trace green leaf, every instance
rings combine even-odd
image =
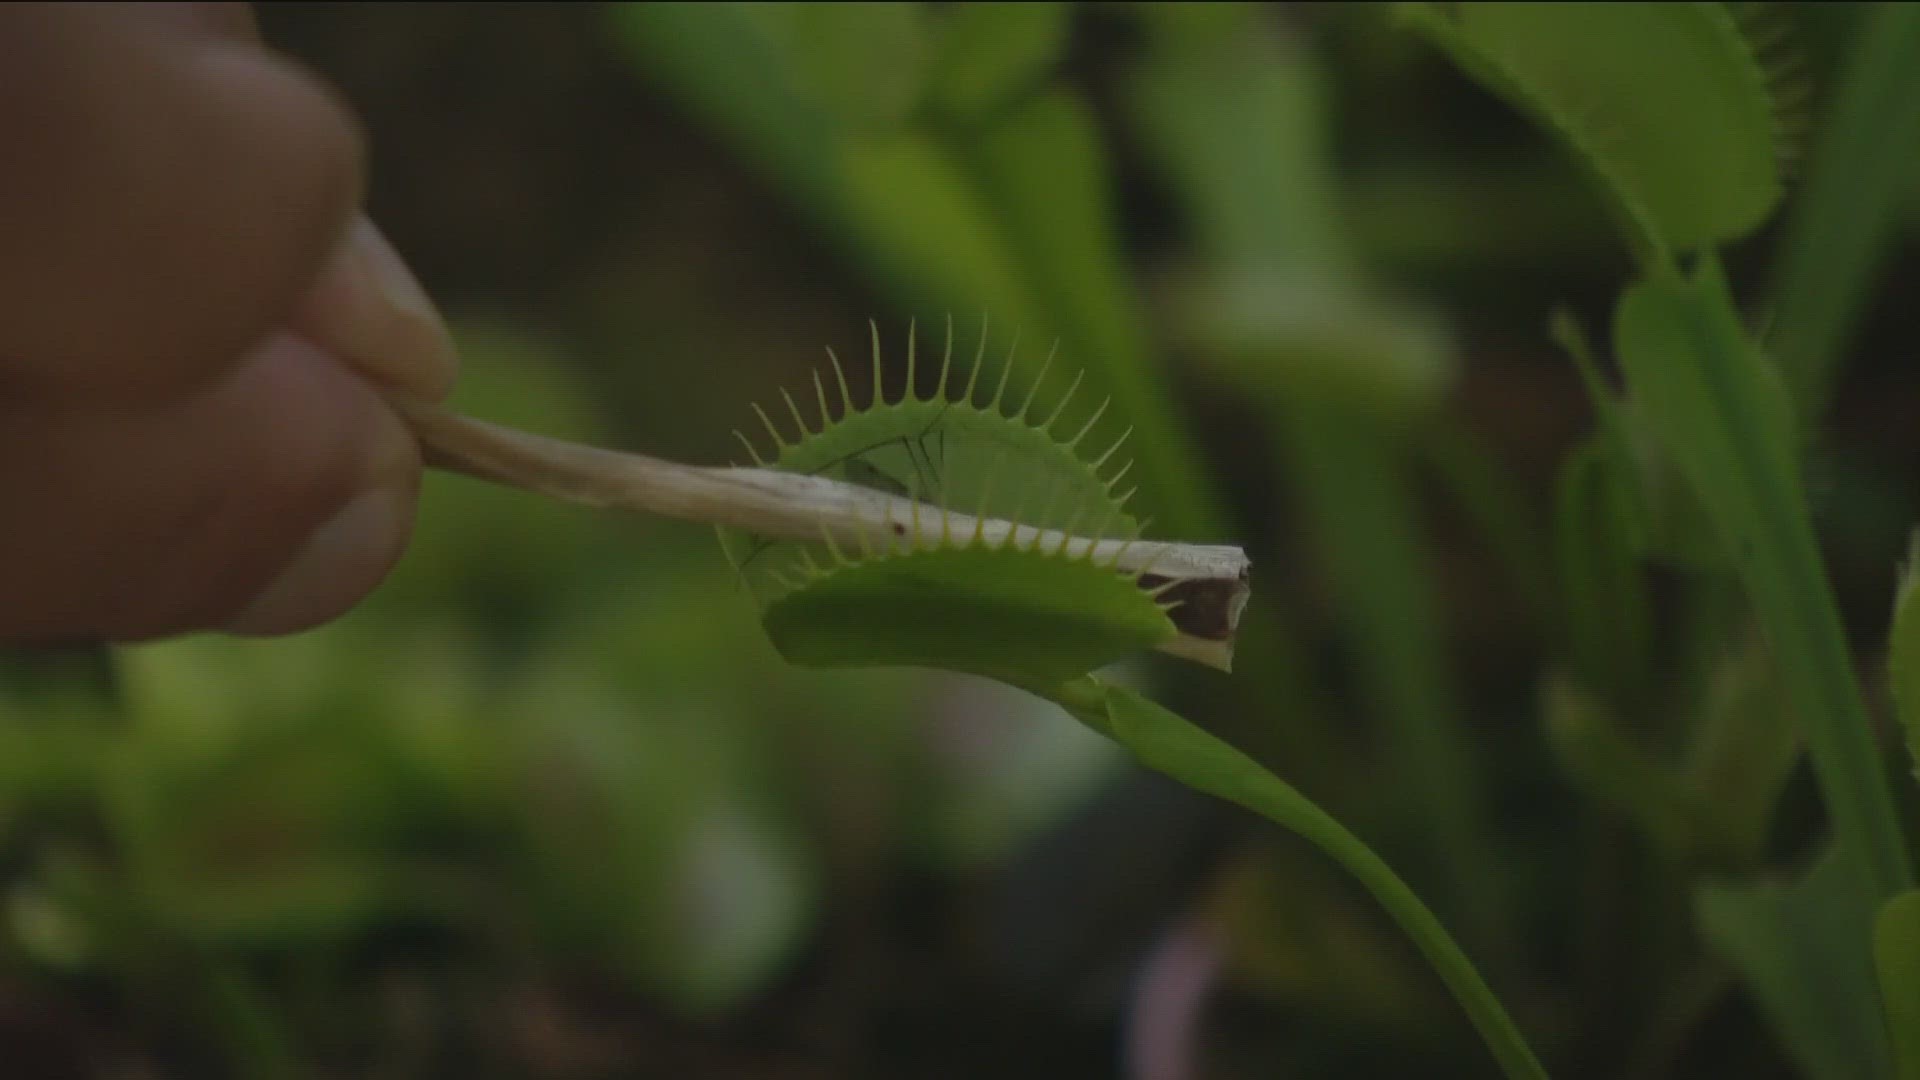
[[[811,666],[911,665],[969,672],[1024,686],[1055,684],[1152,648],[1177,634],[1162,608],[1127,575],[1075,555],[1028,549],[974,547],[908,551],[824,570],[769,606],[763,620],[769,637],[788,661]]]
[[[1818,129],[1802,189],[1789,210],[1773,281],[1773,347],[1805,418],[1819,416],[1865,306],[1872,298],[1875,273],[1896,239],[1902,203],[1920,177],[1920,66],[1920,5],[1901,3],[1858,4],[1859,18],[1828,109]]]
[[[1542,691],[1546,739],[1561,768],[1580,792],[1621,812],[1646,834],[1656,848],[1671,859],[1690,859],[1698,842],[1700,809],[1671,765],[1634,743],[1596,697],[1565,677],[1549,677]]]
[[[979,2],[949,5],[939,32],[938,54],[931,93],[937,105],[953,116],[970,119],[999,110],[1041,79],[1055,63],[1067,40],[1071,13],[1067,4],[1052,2]]]
[[[1889,674],[1897,716],[1905,730],[1910,759],[1909,763],[1915,777],[1920,780],[1920,533],[1916,533],[1910,549],[1908,564],[1897,589],[1889,646]]]
[[[1286,48],[1262,34],[1242,32],[1224,41],[1209,39],[1195,45],[1167,42],[1141,62],[1126,83],[1127,103],[1147,149],[1183,190],[1187,214],[1207,256],[1236,268],[1311,267],[1318,273],[1348,269],[1351,255],[1343,230],[1331,151],[1324,71],[1305,50]]]
[[[1885,1006],[1887,1025],[1892,1037],[1899,1080],[1920,1080],[1920,889],[1889,900],[1882,908],[1876,921],[1876,956],[1881,993]]]
[[[1629,288],[1616,313],[1615,344],[1631,390],[1653,433],[1695,491],[1741,577],[1780,666],[1781,683],[1803,729],[1836,835],[1860,865],[1862,895],[1884,898],[1911,886],[1912,866],[1860,689],[1856,683],[1836,602],[1825,576],[1800,482],[1787,404],[1776,374],[1743,333],[1717,262],[1707,258],[1691,277],[1657,271]]]
[[[643,65],[772,181],[796,209],[897,304],[965,314],[990,313],[996,327],[1017,328],[1029,341],[1060,342],[1064,359],[1088,372],[1090,388],[1112,396],[1134,426],[1141,451],[1140,482],[1160,521],[1179,535],[1205,539],[1223,534],[1199,454],[1153,359],[1116,238],[1112,191],[1099,130],[1084,100],[1061,92],[1016,98],[985,122],[951,132],[917,120],[883,134],[853,136],[802,89],[782,38],[737,6],[665,3],[621,5],[613,10],[615,25]]]
[[[1067,423],[1060,415],[1079,379],[1055,376],[1066,392],[1049,383],[1050,366],[1044,366],[1024,385],[1014,385],[1010,357],[997,380],[984,378],[984,338],[971,359],[954,360],[953,327],[949,321],[942,358],[936,368],[940,384],[924,397],[912,385],[919,381],[918,339],[908,337],[907,391],[895,401],[877,395],[858,405],[848,396],[846,376],[835,357],[831,382],[822,377],[806,395],[807,405],[785,404],[762,424],[773,443],[767,454],[752,448],[754,460],[783,471],[826,476],[928,500],[954,510],[1011,518],[1038,528],[1059,528],[1075,522],[1106,537],[1138,535],[1139,528],[1114,480],[1128,469],[1117,440],[1093,447],[1089,425]],[[874,383],[882,382],[879,336],[873,338]],[[1041,396],[1051,390],[1056,401],[1040,408]]]
[[[800,90],[778,28],[745,5],[681,3],[621,3],[606,9],[616,32],[649,72],[702,121],[727,135],[751,164],[787,184],[811,210],[831,214],[833,195],[822,150],[837,137],[834,119]]]
[[[1404,882],[1367,845],[1291,786],[1230,745],[1130,689],[1083,678],[1043,691],[1085,722],[1130,750],[1142,763],[1204,793],[1233,802],[1291,830],[1310,841],[1352,873],[1414,941],[1468,1015],[1508,1077],[1545,1078],[1545,1072],[1495,996],[1444,927]]]
[[[820,2],[804,4],[752,3],[743,7],[781,47],[798,88],[812,101],[856,133],[886,132],[903,124],[918,102],[927,78],[929,48],[920,4],[908,2],[849,3]]]
[[[789,472],[825,476],[977,517],[1004,518],[1034,529],[1059,529],[1100,539],[1133,539],[1141,528],[1125,506],[1129,492],[1116,490],[1130,463],[1115,460],[1124,437],[1097,449],[1085,448],[1094,421],[1066,425],[1060,415],[1080,380],[1076,377],[1050,408],[1036,409],[1050,366],[1044,366],[1025,386],[1013,387],[1011,358],[983,385],[985,336],[955,377],[953,327],[949,321],[935,391],[924,398],[917,393],[917,337],[909,330],[906,390],[898,400],[887,401],[878,390],[864,405],[853,402],[838,356],[833,357],[831,383],[817,374],[805,409],[791,394],[783,394],[786,419],[777,425],[766,410],[755,407],[772,447],[765,453],[742,435],[755,464]],[[761,537],[738,530],[720,530],[721,547],[764,604],[787,589],[792,576],[846,563],[848,554],[819,543]],[[967,546],[973,538],[954,534],[944,512],[928,518],[907,546],[913,549]],[[873,332],[873,386],[883,385],[881,345],[877,328]]]
[[[1178,312],[1188,334],[1208,349],[1210,366],[1274,407],[1333,408],[1390,442],[1400,441],[1399,432],[1440,412],[1459,369],[1447,333],[1421,312],[1362,294],[1352,287],[1309,268],[1298,273],[1238,272],[1193,275],[1176,295]]]
[[[1333,400],[1382,415],[1389,424],[1436,411],[1456,371],[1447,336],[1423,312],[1375,297],[1362,289],[1344,229],[1332,154],[1324,74],[1313,58],[1262,33],[1256,22],[1221,40],[1210,36],[1196,43],[1176,34],[1140,65],[1128,85],[1130,110],[1146,146],[1170,179],[1206,257],[1219,271],[1192,275],[1174,294],[1183,330],[1208,349],[1225,374],[1265,395]]]
[[[277,1009],[271,995],[233,959],[208,957],[205,969],[192,982],[206,999],[212,1025],[218,1031],[235,1073],[268,1080],[305,1080],[317,1072],[302,1060],[294,1034],[288,1030],[284,1009]]]
[[[1141,490],[1156,519],[1177,535],[1200,539],[1222,535],[1212,483],[1187,425],[1177,412],[1168,373],[1155,363],[1132,281],[1128,280],[1116,222],[1109,162],[1090,103],[1080,94],[1052,90],[1032,98],[966,143],[962,152],[1011,249],[1017,253],[1027,286],[1061,337],[1061,354],[1067,362],[1087,368],[1091,389],[1112,397],[1117,412],[1135,429]]]
[[[825,535],[815,542],[769,538],[738,530],[720,530],[721,546],[763,603],[763,626],[783,657],[810,666],[910,665],[974,673],[1020,685],[1055,684],[1179,637],[1165,606],[1146,588],[1141,571],[1118,569],[1119,551],[1140,532],[1115,487],[1126,466],[1111,466],[1118,440],[1090,460],[1079,449],[1106,407],[1075,427],[1060,427],[1078,377],[1041,418],[1034,417],[1047,367],[1010,399],[1011,366],[1004,367],[990,392],[981,388],[983,338],[961,390],[951,389],[953,350],[950,323],[936,394],[917,396],[916,339],[909,335],[906,393],[890,403],[877,391],[865,406],[855,406],[836,357],[833,369],[840,411],[835,417],[824,378],[814,379],[815,428],[791,394],[784,401],[795,431],[791,441],[765,410],[756,409],[776,449],[771,462],[749,441],[749,451],[760,466],[841,479],[913,500],[916,517],[885,544],[849,551]],[[988,517],[1018,523],[1014,533],[988,540],[980,529]],[[873,384],[883,384],[878,329],[873,334]],[[1096,556],[1094,540],[1123,541]]]
[[[1639,744],[1598,697],[1564,676],[1548,679],[1544,697],[1548,742],[1573,782],[1586,793],[1619,808],[1637,824],[1666,856],[1692,868],[1721,872],[1751,872],[1763,856],[1779,796],[1800,756],[1797,732],[1772,676],[1776,667],[1769,652],[1757,642],[1726,656],[1716,668],[1684,758]]]
[[[840,244],[902,302],[917,305],[931,302],[948,311],[991,313],[995,325],[1016,327],[1031,340],[1053,340],[1050,319],[1025,282],[1019,256],[995,218],[995,212],[966,173],[963,160],[942,143],[915,129],[888,137],[822,145],[811,155],[826,170],[828,195],[822,202],[829,238]]]
[[[1262,6],[1249,0],[1208,0],[1196,3],[1167,3],[1154,0],[1126,0],[1113,6],[1131,17],[1156,45],[1173,45],[1180,48],[1201,50],[1220,47],[1248,34],[1258,32],[1263,13]]]
[[[1131,90],[1133,114],[1220,272],[1192,277],[1177,308],[1187,334],[1206,349],[1208,361],[1268,412],[1282,466],[1301,497],[1318,556],[1328,569],[1364,703],[1386,726],[1395,775],[1432,861],[1417,878],[1444,881],[1443,909],[1465,921],[1470,941],[1496,942],[1504,931],[1498,875],[1479,798],[1475,755],[1461,735],[1412,478],[1413,441],[1406,433],[1438,411],[1456,370],[1449,340],[1431,320],[1362,290],[1341,228],[1322,72],[1311,57],[1265,32],[1252,9],[1234,8],[1216,17],[1243,21],[1232,33],[1162,32]]]
[[[1627,703],[1641,699],[1652,676],[1652,618],[1646,583],[1635,555],[1631,491],[1620,476],[1604,432],[1575,450],[1563,462],[1556,485],[1555,540],[1564,617],[1570,637],[1572,657],[1586,683],[1600,689],[1611,701]]]
[[[1696,910],[1709,941],[1745,978],[1752,994],[1798,1067],[1815,1080],[1856,1080],[1887,1076],[1888,1058],[1869,953],[1863,944],[1871,908],[1862,908],[1844,857],[1832,850],[1795,882],[1748,885],[1716,884],[1701,886],[1696,893]]]
[[[1783,192],[1777,160],[1780,146],[1766,75],[1726,6],[1715,3],[1619,4],[1597,3],[1419,3],[1398,5],[1407,20],[1449,51],[1460,66],[1557,135],[1607,192],[1622,225],[1642,253],[1694,250],[1734,239],[1751,232],[1771,213]]]
[[[1030,335],[1049,335],[1000,227],[950,149],[914,125],[855,138],[800,85],[790,47],[775,24],[739,5],[675,3],[620,4],[609,9],[616,30],[642,67],[699,120],[727,139],[735,152],[770,181],[802,217],[897,300],[967,312],[988,311],[1003,325],[1024,327]]]
[[[1704,863],[1721,870],[1750,870],[1761,862],[1773,825],[1777,803],[1802,755],[1802,741],[1788,697],[1782,691],[1779,662],[1763,641],[1751,640],[1735,648],[1713,668],[1686,760],[1687,779],[1703,815]]]
[[[1429,872],[1448,885],[1441,909],[1464,921],[1469,940],[1486,944],[1501,935],[1499,881],[1481,780],[1481,756],[1463,731],[1456,688],[1445,652],[1443,618],[1405,453],[1391,432],[1324,401],[1305,399],[1276,416],[1284,465],[1306,511],[1317,556],[1334,587],[1344,638],[1350,642],[1361,702],[1389,733],[1387,758],[1434,860]]]
[[[1635,560],[1660,560],[1713,576],[1724,572],[1724,557],[1698,499],[1661,446],[1643,405],[1633,397],[1613,391],[1604,378],[1583,326],[1563,307],[1556,307],[1550,318],[1550,334],[1573,361],[1581,377],[1598,424],[1590,444],[1597,447],[1598,462],[1591,482],[1604,485],[1614,521],[1596,526],[1607,530]],[[1590,614],[1605,619],[1604,606]],[[1581,618],[1588,614],[1569,610],[1570,617]]]
[[[1552,556],[1545,528],[1526,483],[1490,441],[1461,418],[1441,417],[1428,435],[1425,450],[1436,478],[1505,572],[1513,595],[1543,625],[1550,625],[1558,615]]]

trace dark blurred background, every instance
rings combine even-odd
[[[1234,677],[1147,662],[1125,673],[1270,763],[1380,847],[1447,919],[1563,1076],[1792,1075],[1782,1049],[1689,923],[1683,871],[1620,816],[1575,793],[1542,733],[1541,693],[1567,653],[1553,566],[1556,478],[1592,422],[1578,374],[1547,334],[1547,311],[1563,303],[1604,343],[1608,307],[1630,267],[1597,201],[1530,127],[1369,5],[824,5],[268,4],[266,36],[338,85],[371,137],[371,211],[451,317],[466,365],[455,403],[474,416],[705,464],[735,457],[753,403],[805,388],[828,347],[863,358],[872,317],[897,381],[910,319],[934,349],[951,314],[966,355],[982,330],[1035,363],[1050,342],[1115,403],[1156,534],[1247,544],[1258,597]],[[274,643],[189,639],[101,657],[10,657],[0,726],[0,1072],[17,1077],[1202,1077],[1488,1075],[1492,1064],[1426,967],[1368,900],[1303,844],[1127,765],[1113,748],[1038,701],[966,678],[911,671],[808,673],[780,663],[706,530],[591,514],[435,475],[410,556],[368,605],[333,628]],[[1895,567],[1916,512],[1915,193],[1850,357],[1808,478],[1837,584],[1862,649],[1878,649]],[[1851,5],[1794,5],[1816,86],[1850,31]],[[1762,325],[1771,233],[1730,254],[1736,282]],[[1814,827],[1804,776],[1790,782],[1769,859]],[[1424,761],[1422,722],[1446,726],[1460,761]]]

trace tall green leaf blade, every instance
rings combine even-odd
[[[1800,483],[1784,394],[1773,370],[1745,338],[1716,262],[1707,259],[1692,277],[1658,272],[1629,288],[1616,312],[1615,343],[1631,389],[1653,430],[1700,498],[1737,567],[1781,668],[1781,680],[1807,738],[1815,769],[1838,840],[1861,876],[1856,879],[1864,897],[1885,898],[1912,885],[1912,864],[1855,676],[1837,606],[1825,576]]]
[[[1324,72],[1308,57],[1243,32],[1223,42],[1210,37],[1197,47],[1165,42],[1133,71],[1126,85],[1129,107],[1150,152],[1184,192],[1184,207],[1208,257],[1236,268],[1314,267],[1321,275],[1344,271],[1352,256],[1342,229],[1328,131]]]
[[[1891,1033],[1899,1080],[1920,1080],[1920,889],[1892,899],[1881,909],[1876,922],[1876,961],[1888,1028]]]
[[[1562,465],[1556,485],[1555,543],[1563,610],[1572,657],[1585,681],[1619,705],[1638,701],[1651,679],[1653,638],[1651,604],[1635,552],[1631,512],[1625,508],[1632,495],[1624,486],[1609,442],[1603,433],[1576,449]]]
[[[1753,640],[1732,650],[1711,670],[1686,760],[1687,778],[1702,810],[1706,834],[1715,844],[1710,868],[1748,871],[1762,864],[1780,798],[1803,753],[1803,741],[1788,697],[1781,692],[1779,663],[1763,641]]]
[[[1306,507],[1320,557],[1335,588],[1364,704],[1388,734],[1388,762],[1434,852],[1432,871],[1448,883],[1443,909],[1466,923],[1472,941],[1490,942],[1500,937],[1497,859],[1490,843],[1479,760],[1461,729],[1458,697],[1443,644],[1443,619],[1402,448],[1378,427],[1320,400],[1297,401],[1278,416],[1286,465]]]
[[[1428,435],[1425,450],[1437,479],[1506,574],[1513,593],[1544,624],[1550,624],[1556,616],[1557,599],[1547,523],[1541,519],[1524,484],[1493,446],[1464,419],[1443,416]]]
[[[1085,722],[1130,750],[1142,763],[1204,793],[1236,803],[1299,834],[1340,863],[1375,897],[1422,951],[1471,1019],[1507,1076],[1545,1079],[1546,1073],[1486,983],[1440,923],[1412,891],[1367,845],[1291,786],[1227,743],[1130,689],[1102,684],[1088,677],[1045,692]]]
[[[1131,89],[1135,118],[1222,275],[1196,280],[1184,317],[1218,369],[1267,411],[1289,482],[1300,494],[1318,558],[1328,567],[1365,705],[1384,727],[1394,774],[1432,862],[1421,876],[1445,882],[1444,910],[1467,925],[1470,939],[1487,944],[1504,936],[1497,858],[1491,852],[1474,755],[1461,732],[1410,466],[1415,446],[1404,434],[1410,422],[1423,425],[1443,398],[1454,364],[1446,337],[1413,314],[1371,298],[1359,280],[1342,230],[1325,118],[1322,71],[1309,55],[1284,47],[1250,22],[1232,31],[1218,27],[1162,36]]]
[[[726,135],[752,165],[794,189],[814,210],[825,210],[833,195],[820,149],[835,133],[829,113],[797,91],[791,60],[778,37],[743,4],[629,3],[609,8],[615,30],[649,72],[701,120]]]
[[[1547,743],[1571,782],[1586,795],[1616,809],[1632,821],[1658,850],[1677,861],[1691,858],[1699,843],[1701,809],[1670,764],[1632,742],[1603,704],[1581,686],[1565,677],[1549,677],[1542,689],[1542,710]]]
[[[1863,908],[1842,854],[1832,850],[1799,880],[1784,884],[1705,885],[1696,892],[1696,909],[1707,937],[1744,977],[1757,1005],[1769,1019],[1796,1064],[1813,1080],[1865,1080],[1888,1075],[1888,1049],[1880,1021],[1870,954],[1861,944],[1872,908]]]
[[[1916,779],[1920,779],[1920,534],[1916,534],[1896,596],[1889,648],[1889,673],[1896,712],[1906,734],[1910,766]]]
[[[1805,417],[1818,416],[1870,293],[1875,270],[1895,239],[1903,205],[1920,174],[1920,30],[1920,5],[1901,3],[1861,4],[1853,41],[1813,147],[1803,183],[1788,215],[1775,274],[1772,347]]]
[[[1026,284],[1019,260],[959,157],[938,140],[914,129],[885,138],[854,140],[824,148],[819,156],[826,168],[833,213],[824,219],[837,243],[907,304],[939,302],[962,315],[987,314],[995,327],[1013,327],[1029,341],[1049,341],[1055,333],[1051,318]]]
[[[953,116],[973,120],[1002,108],[1028,90],[1054,64],[1066,43],[1072,16],[1068,5],[1056,2],[985,2],[949,5],[942,28],[931,95],[936,104]]]
[[[806,99],[832,117],[837,124],[854,133],[881,133],[899,128],[916,107],[927,84],[930,51],[920,3],[893,1],[853,3],[834,0],[804,4],[748,3],[739,7],[781,46],[794,83]]]
[[[1189,433],[1171,405],[1170,379],[1149,357],[1146,331],[1118,247],[1105,151],[1087,101],[1065,90],[1037,94],[970,141],[964,153],[1011,249],[1018,253],[1026,283],[1061,335],[1064,358],[1098,377],[1093,389],[1111,394],[1117,412],[1135,427],[1139,483],[1156,520],[1176,533],[1198,539],[1219,536],[1222,525],[1205,468]]]
[[[974,185],[946,147],[912,124],[857,133],[807,82],[791,15],[774,5],[649,3],[616,5],[610,11],[616,29],[643,68],[692,114],[723,137],[746,164],[772,181],[799,214],[905,304],[935,303],[964,314],[989,311],[1001,325],[1022,327],[1042,339],[1051,334],[1022,279],[1016,258]]]

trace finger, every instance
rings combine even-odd
[[[130,641],[196,629],[225,628],[246,633],[285,633],[327,621],[358,601],[389,570],[408,538],[420,467],[415,443],[370,387],[337,362],[295,335],[278,333],[212,386],[146,412],[52,414],[0,407],[0,505],[10,508],[7,527],[0,535],[0,641],[41,643],[78,640]]]
[[[359,197],[360,139],[346,111],[330,93],[291,64],[234,39],[239,24],[230,12],[176,17],[139,15],[120,5],[0,5],[0,144],[8,148],[8,165],[0,174],[0,392],[50,391],[127,400],[185,391],[216,377],[290,313],[335,246]]]
[[[451,389],[457,375],[457,356],[441,316],[419,283],[377,227],[363,214],[355,215],[317,281],[307,291],[294,313],[292,327],[335,356],[343,358],[381,385],[431,400],[442,400]],[[225,36],[233,41],[261,43],[251,4],[242,3],[157,3],[141,6],[141,13]]]
[[[290,325],[331,354],[338,356],[384,387],[435,400],[443,399],[454,385],[458,364],[450,336],[432,301],[381,233],[364,215],[356,215],[328,265],[297,306]]]
[[[259,44],[260,38],[252,4],[240,2],[149,2],[124,5],[134,14],[223,37],[236,42]]]

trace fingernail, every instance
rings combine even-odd
[[[451,389],[457,372],[457,361],[451,338],[437,309],[391,245],[364,214],[356,214],[337,251],[301,305],[296,328],[379,383],[439,399]]]
[[[225,628],[234,634],[254,636],[279,635],[306,629],[340,615],[375,586],[395,562],[412,525],[413,497],[406,485],[373,488],[358,495],[314,533],[290,564]]]

